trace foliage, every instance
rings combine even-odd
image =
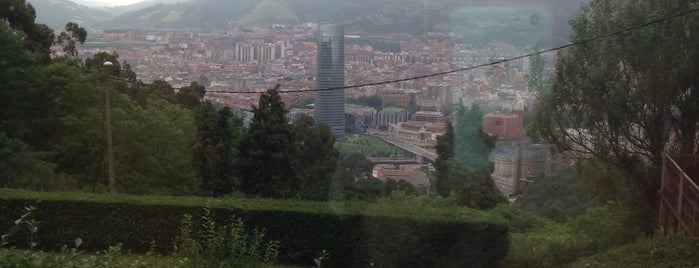
[[[386,266],[413,262],[425,266],[448,266],[467,267],[480,264],[488,267],[504,257],[507,251],[507,228],[501,217],[466,208],[444,205],[444,199],[420,201],[416,203],[372,203],[355,201],[333,202],[319,202],[295,200],[186,197],[106,195],[75,193],[45,193],[0,189],[0,214],[9,216],[0,218],[0,228],[4,229],[11,225],[10,219],[15,217],[20,208],[32,204],[37,207],[36,219],[42,222],[38,236],[39,247],[43,249],[55,249],[80,237],[84,240],[82,248],[86,250],[99,250],[122,241],[124,250],[142,253],[151,249],[154,241],[158,253],[171,253],[174,238],[179,235],[180,220],[184,214],[195,215],[206,207],[211,209],[210,217],[217,226],[228,226],[232,215],[240,217],[246,225],[264,228],[266,239],[279,241],[279,262],[309,266],[320,251],[327,250],[332,258],[322,262],[332,267],[365,266],[371,261]],[[199,238],[200,231],[207,228],[191,232],[192,237]],[[200,226],[203,221],[193,221],[192,226]],[[397,239],[405,234],[405,238]]]
[[[699,257],[696,253],[699,248],[699,239],[680,236],[675,236],[664,238],[646,238],[590,256],[578,259],[569,266],[572,267],[660,267],[696,267],[699,263]]]
[[[265,231],[257,228],[251,233],[249,233],[242,219],[232,216],[230,225],[219,227],[213,217],[211,209],[204,208],[201,218],[200,228],[194,228],[191,215],[184,214],[180,228],[180,233],[175,242],[175,251],[173,255],[183,260],[183,264],[187,267],[213,267],[217,266],[230,267],[261,267],[265,264],[273,264],[277,262],[279,245],[279,241],[264,241]]]
[[[82,44],[86,41],[87,35],[87,31],[83,28],[78,26],[78,23],[70,22],[66,24],[64,33],[63,31],[58,35],[54,44],[60,44],[64,45],[63,50],[68,56],[74,57],[78,55],[78,52],[76,46],[76,42]]]
[[[349,200],[353,199],[364,200],[373,200],[384,192],[384,184],[371,176],[374,164],[363,155],[358,153],[351,153],[347,155],[342,154],[337,161],[334,173],[332,176],[331,193],[332,199],[339,200]]]
[[[2,245],[0,245],[0,267],[152,267],[153,263],[149,263],[142,258],[132,259],[119,258],[123,255],[120,242],[113,246],[109,246],[108,250],[100,251],[95,254],[88,256],[78,250],[83,240],[80,238],[73,239],[74,247],[69,249],[67,245],[63,245],[59,253],[46,252],[34,249],[37,246],[36,235],[39,231],[39,222],[34,217],[37,207],[29,206],[23,209],[20,217],[14,221],[14,225],[9,230],[9,232],[2,235]],[[17,246],[23,246],[16,241],[26,241],[28,249],[17,249]],[[147,255],[153,254],[150,251]]]
[[[367,106],[380,110],[383,108],[383,99],[378,95],[373,95],[369,96],[361,96],[356,99],[347,99],[347,103],[355,104],[360,105]]]
[[[492,164],[488,159],[488,154],[494,146],[495,137],[490,137],[481,131],[482,115],[477,106],[471,107],[468,111],[462,106],[458,113],[458,129],[454,129],[449,121],[446,133],[438,137],[436,148],[438,156],[435,162],[436,176],[435,186],[438,193],[443,196],[455,196],[458,203],[465,206],[483,209],[489,209],[494,207],[499,203],[507,202],[496,188],[490,176],[492,172]]]
[[[338,150],[334,148],[335,138],[330,129],[327,125],[320,123],[314,123],[313,118],[303,115],[301,119],[293,123],[292,128],[295,144],[294,168],[298,177],[299,183],[298,195],[303,199],[316,200],[327,200],[330,196],[330,189],[339,154]]]
[[[531,211],[558,222],[564,222],[584,213],[588,208],[603,204],[609,201],[613,201],[638,210],[643,207],[639,202],[640,196],[627,188],[620,179],[621,175],[619,171],[613,167],[596,159],[588,159],[576,163],[573,167],[559,171],[551,176],[540,176],[535,179],[524,195],[517,200],[516,205],[525,210]]]
[[[537,93],[541,96],[550,94],[550,82],[551,76],[545,69],[546,65],[546,61],[541,54],[536,54],[529,57],[529,68],[528,72],[525,76],[526,85],[528,90]],[[540,49],[536,45],[533,49],[535,53]]]
[[[240,147],[241,156],[238,169],[241,175],[241,190],[250,195],[266,197],[291,197],[299,187],[293,168],[294,145],[291,128],[286,119],[286,110],[279,94],[279,84],[260,96],[259,105],[253,108],[254,116]]]
[[[23,188],[37,190],[44,190],[53,186],[52,183],[45,181],[53,177],[55,164],[47,161],[48,155],[44,152],[35,152],[30,150],[27,144],[23,143],[21,140],[8,138],[3,132],[0,132],[0,187]]]
[[[189,86],[183,87],[179,89],[175,95],[176,102],[183,107],[191,110],[196,108],[201,105],[201,101],[205,94],[205,88],[201,85],[196,82],[191,82]]]
[[[389,195],[392,193],[397,192],[401,192],[405,194],[412,195],[418,195],[419,193],[417,187],[416,187],[410,183],[403,179],[401,179],[397,181],[391,178],[387,179],[384,187],[385,188],[384,193],[385,195]]]
[[[50,91],[46,89],[46,74],[42,60],[43,54],[24,48],[28,41],[17,34],[3,22],[0,26],[0,51],[0,76],[0,101],[0,132],[4,132],[9,138],[19,139],[31,146],[42,146],[44,138],[50,131],[50,124],[49,103],[52,96]],[[45,149],[43,145],[42,148],[35,148],[40,150]]]
[[[655,204],[660,183],[660,174],[663,152],[678,153],[691,153],[695,150],[699,103],[697,96],[699,61],[697,57],[699,40],[695,34],[687,34],[687,29],[698,28],[699,19],[695,16],[684,16],[660,23],[647,25],[641,29],[569,48],[559,55],[552,93],[543,97],[536,112],[535,121],[537,128],[545,140],[558,146],[560,150],[576,152],[581,156],[593,156],[616,167],[623,172],[625,182],[632,190],[644,193],[649,205]],[[578,15],[571,20],[573,31],[570,42],[578,42],[644,23],[653,19],[671,16],[682,10],[696,8],[694,1],[625,1],[594,0],[582,7]]]
[[[207,102],[195,110],[197,126],[197,136],[193,146],[194,161],[202,180],[201,190],[203,194],[210,195],[219,196],[231,193],[236,182],[235,177],[234,161],[238,156],[237,146],[242,134],[242,120],[232,115],[229,108],[225,107],[218,111],[211,103]]]
[[[642,223],[637,220],[631,210],[614,203],[610,203],[603,206],[592,208],[582,215],[567,223],[545,223],[523,233],[517,232],[511,234],[511,248],[508,258],[505,262],[506,266],[515,267],[555,267],[567,264],[579,258],[602,252],[611,248],[631,242],[641,237],[640,227]]]
[[[54,41],[55,36],[52,30],[45,24],[40,24],[35,22],[36,16],[36,12],[33,6],[24,0],[2,0],[0,3],[0,18],[3,22],[3,29],[7,24],[12,29],[17,30],[17,37],[24,40],[23,47],[29,51],[38,55],[41,63],[45,64],[50,62],[50,48]]]

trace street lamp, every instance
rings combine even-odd
[[[112,65],[114,64],[110,61],[105,61],[103,64],[104,70],[104,74],[105,107],[107,139],[108,168],[109,184],[109,190],[110,194],[116,193],[116,188],[114,164],[113,144],[112,139],[111,119],[110,98],[110,94],[108,76],[108,72]]]

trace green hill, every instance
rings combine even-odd
[[[285,23],[298,23],[299,19],[294,11],[286,0],[263,0],[251,11],[238,20],[237,23],[245,25],[252,24],[262,24]]]
[[[433,1],[411,0],[365,0],[343,1],[311,0],[242,0],[238,1],[216,0],[194,0],[186,3],[162,4],[120,15],[109,23],[114,28],[165,28],[212,29],[235,26],[266,25],[277,23],[284,24],[306,22],[332,22],[345,25],[347,32],[356,34],[393,32],[408,33],[420,36],[430,32],[454,31],[467,40],[493,39],[514,43],[518,42],[528,44],[539,41],[547,42],[559,42],[568,38],[569,27],[567,22],[585,0],[558,1],[554,0],[510,0],[490,1],[486,4],[473,0],[437,0]]]
[[[53,28],[62,28],[69,22],[75,22],[84,27],[98,27],[113,17],[110,13],[100,10],[77,4],[67,0],[27,0],[35,8],[37,17],[36,21],[47,25]]]

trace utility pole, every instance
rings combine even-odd
[[[110,102],[110,93],[108,77],[109,75],[108,71],[114,64],[110,61],[105,61],[103,65],[104,69],[104,74],[105,108],[107,143],[108,165],[109,187],[109,194],[115,194],[116,190],[115,173],[114,166],[113,141],[112,136],[111,115]]]

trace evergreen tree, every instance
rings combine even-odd
[[[307,116],[303,116],[300,120],[296,121],[292,126],[296,146],[295,151],[295,168],[299,181],[299,196],[305,199],[322,200],[328,200],[330,193],[330,188],[332,177],[338,158],[339,153],[334,146],[335,138],[330,129],[327,125],[320,123],[314,123],[313,118]]]
[[[434,164],[436,171],[436,177],[434,183],[436,190],[441,196],[446,197],[453,193],[459,187],[457,182],[453,181],[456,177],[451,174],[455,168],[453,164],[454,150],[454,132],[453,125],[448,120],[447,125],[447,129],[445,133],[437,137],[436,151],[438,156]]]
[[[237,157],[237,145],[239,132],[234,129],[242,129],[242,120],[236,119],[231,113],[229,108],[225,107],[218,111],[211,103],[207,102],[197,109],[197,116],[198,132],[197,139],[193,147],[195,158],[195,162],[202,180],[201,188],[203,193],[209,195],[220,196],[232,192],[235,181],[235,175],[234,162]]]
[[[259,105],[253,108],[254,116],[240,148],[241,158],[239,170],[241,177],[241,190],[249,194],[257,196],[279,198],[290,197],[297,192],[299,185],[293,166],[295,151],[291,128],[286,119],[286,110],[279,94],[279,84],[260,96]]]

